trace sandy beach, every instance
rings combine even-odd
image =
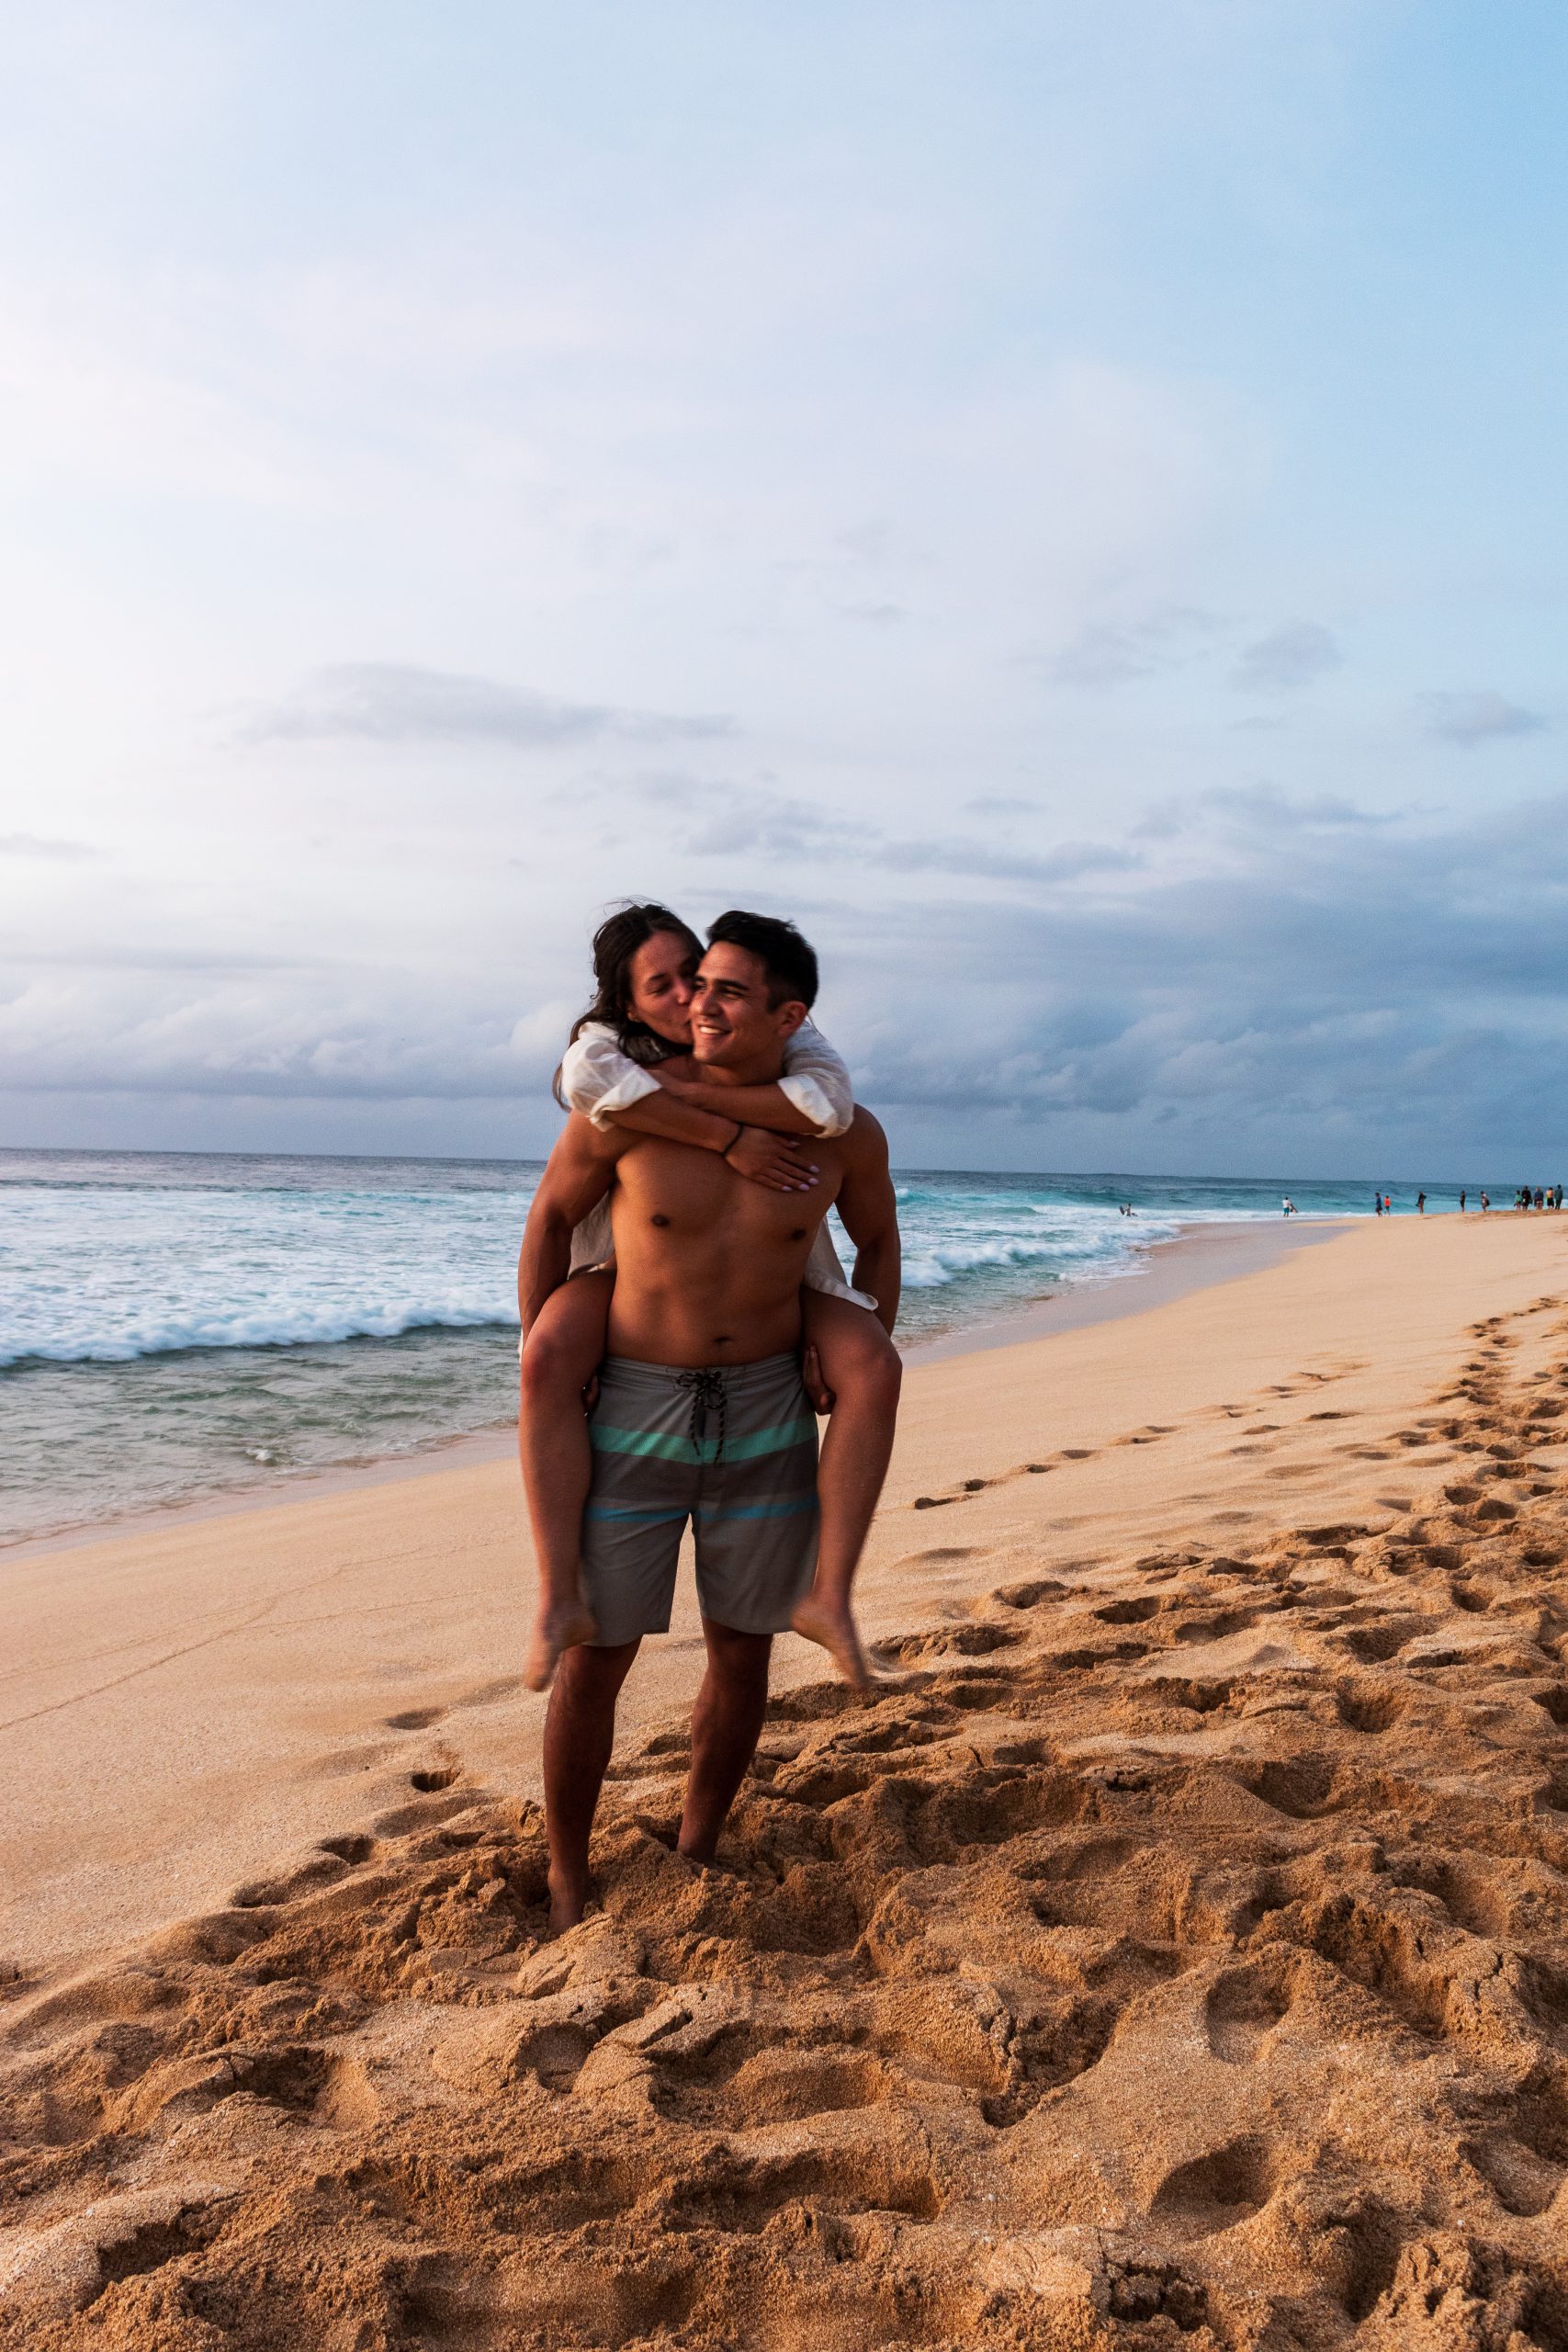
[[[3,1720],[5,2200],[0,2209],[0,2342],[172,2352],[645,2346],[1312,2347],[1345,2343],[1504,2352],[1568,2346],[1568,1690],[1567,1222],[1497,1216],[1360,1225],[1245,1272],[1220,1263],[1116,1317],[916,1362],[861,1590],[886,1679],[856,1702],[795,1639],[780,1645],[777,1699],[716,1871],[694,1874],[669,1850],[700,1644],[691,1602],[637,1665],[595,1850],[604,1904],[559,1944],[543,1942],[540,1705],[517,1681],[527,1561],[513,1463],[483,1458],[7,1560]]]

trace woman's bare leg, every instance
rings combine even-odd
[[[563,1650],[596,1639],[597,1624],[580,1590],[581,1523],[592,1466],[582,1394],[603,1360],[614,1273],[581,1273],[558,1286],[531,1326],[522,1354],[519,1451],[538,1572],[538,1597],[524,1679],[529,1689],[547,1690]]]
[[[791,1618],[794,1630],[827,1647],[847,1682],[863,1688],[870,1679],[852,1608],[852,1584],[890,1459],[901,1379],[901,1360],[879,1320],[870,1311],[841,1299],[807,1289],[803,1294],[805,1338],[817,1350],[824,1380],[836,1397],[821,1448],[818,1474],[820,1521],[818,1563],[812,1587]]]

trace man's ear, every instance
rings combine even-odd
[[[808,1016],[808,1008],[800,1001],[788,1001],[777,1009],[780,1039],[786,1039],[796,1032]]]

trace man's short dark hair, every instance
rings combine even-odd
[[[770,1005],[773,1008],[785,1001],[799,1001],[811,1008],[818,989],[818,966],[814,950],[792,922],[734,909],[723,914],[707,929],[709,945],[732,944],[757,956],[765,967]]]

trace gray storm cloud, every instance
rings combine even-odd
[[[776,875],[761,902],[798,915],[823,954],[832,1020],[863,1094],[897,1133],[902,1114],[937,1114],[1040,1137],[1032,1164],[1050,1166],[1060,1121],[1089,1116],[1127,1139],[1116,1164],[1132,1165],[1173,1122],[1222,1142],[1259,1121],[1320,1141],[1352,1119],[1416,1121],[1461,1143],[1500,1120],[1530,1134],[1568,1081],[1563,1015],[1568,998],[1568,797],[1455,825],[1348,822],[1355,811],[1309,810],[1319,821],[1260,826],[1220,796],[1202,870],[1152,872],[1117,851],[1066,843],[1004,869],[986,845],[933,840],[899,894],[888,839],[849,842],[803,803],[791,819],[803,887]],[[103,968],[16,967],[0,1016],[0,1078],[20,1091],[142,1091],[288,1099],[541,1104],[580,974],[562,966],[534,983],[488,975],[481,959],[453,956],[434,978],[388,969]],[[738,876],[703,876],[689,862],[650,872],[648,886],[701,910],[735,892]],[[945,868],[954,887],[931,896],[931,876]]]

